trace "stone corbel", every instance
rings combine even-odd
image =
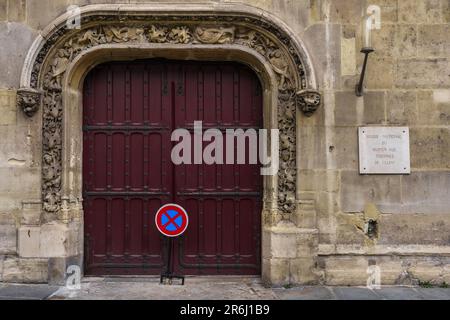
[[[321,105],[322,103],[322,99],[321,95],[318,91],[312,90],[301,90],[296,93],[296,103],[298,108],[303,112],[305,116],[310,117],[314,114]]]
[[[20,88],[17,92],[17,105],[28,117],[32,117],[36,113],[40,106],[42,94],[37,90],[30,88]]]

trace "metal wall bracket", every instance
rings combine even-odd
[[[362,48],[361,53],[365,54],[363,67],[362,70],[359,83],[356,85],[356,89],[355,90],[356,96],[360,97],[363,96],[364,92],[364,81],[367,65],[369,54],[375,51],[373,48],[365,47],[366,48]]]

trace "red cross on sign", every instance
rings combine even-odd
[[[158,229],[162,234],[168,237],[176,237],[182,235],[186,230],[188,226],[188,215],[185,209],[178,205],[174,204],[168,204],[161,207],[157,212],[155,218],[155,222]]]

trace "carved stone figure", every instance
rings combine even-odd
[[[94,29],[88,29],[79,37],[78,42],[80,45],[85,46],[95,45],[101,43],[101,34],[100,36],[98,30]]]
[[[20,108],[28,117],[32,117],[37,111],[39,108],[41,101],[41,93],[38,91],[34,89],[28,88],[22,88],[17,91],[17,103]]]
[[[140,28],[136,28],[120,27],[122,28],[111,26],[104,26],[103,29],[105,38],[108,43],[113,42],[120,43],[122,42],[135,41],[137,40],[142,41],[145,39],[144,34],[144,29]]]
[[[302,90],[296,93],[296,101],[297,105],[307,117],[311,117],[320,106],[321,104],[321,96],[319,92],[311,90]]]
[[[217,44],[232,43],[234,40],[235,32],[235,28],[231,27],[227,28],[222,27],[216,28],[206,28],[200,26],[196,28],[194,33],[195,37],[199,42],[207,44]]]
[[[278,85],[280,90],[282,90],[286,89],[286,80],[290,78],[288,71],[289,65],[285,57],[280,49],[277,49],[271,53],[270,56],[270,61],[272,65],[272,69],[274,70],[278,77]]]
[[[64,50],[66,49],[59,49],[57,55],[54,59],[52,65],[52,77],[55,78],[57,83],[61,83],[61,78],[62,76],[65,72],[67,68],[70,61],[69,62],[68,53]]]

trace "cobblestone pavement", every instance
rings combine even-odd
[[[40,300],[44,299],[59,300],[65,299],[84,300],[97,300],[101,299],[112,300],[116,299],[151,300],[177,299],[184,300],[269,300],[275,299],[290,300],[420,300],[430,299],[435,300],[450,300],[450,289],[442,288],[396,287],[383,287],[378,290],[371,290],[365,287],[331,287],[327,286],[280,288],[265,288],[259,279],[255,278],[229,277],[214,278],[210,277],[188,277],[184,286],[178,285],[160,285],[158,278],[87,278],[83,279],[80,290],[70,290],[64,287],[40,285],[0,284],[0,299],[7,299],[20,300],[29,299]]]

